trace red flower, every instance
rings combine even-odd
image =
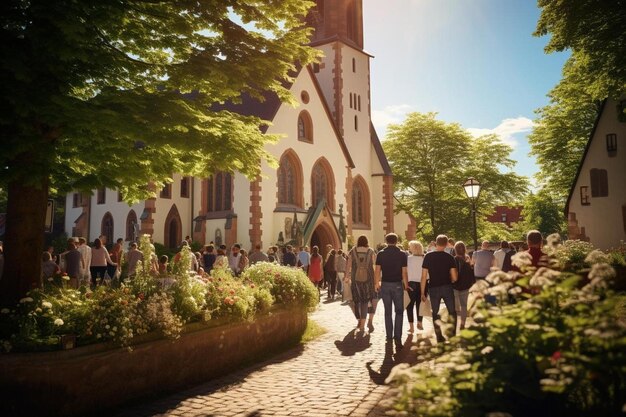
[[[551,357],[551,361],[554,362],[556,362],[561,359],[562,355],[560,351],[555,351]]]

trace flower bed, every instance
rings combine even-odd
[[[188,265],[191,254],[185,247],[180,260],[173,268],[173,274],[158,277],[150,268],[150,262],[138,266],[137,276],[115,288],[111,286],[100,286],[93,291],[85,287],[78,290],[65,288],[64,279],[55,279],[45,285],[43,289],[33,291],[12,309],[7,308],[0,310],[0,351],[10,352],[52,350],[60,347],[60,335],[75,335],[77,346],[113,341],[122,346],[133,346],[135,337],[150,332],[157,332],[171,340],[179,337],[184,324],[196,321],[206,322],[216,318],[228,318],[232,320],[251,320],[257,315],[266,312],[273,306],[299,306],[310,308],[317,305],[318,297],[316,289],[300,270],[267,263],[258,264],[250,268],[239,278],[234,277],[228,269],[215,269],[210,276],[190,274],[181,265]],[[141,245],[145,260],[153,258],[148,236],[143,236]]]
[[[32,291],[13,308],[0,310],[0,349],[6,353],[0,357],[0,415],[36,415],[79,414],[117,405],[134,398],[170,391],[220,375],[285,345],[298,341],[306,327],[308,311],[318,304],[318,292],[301,270],[263,263],[251,267],[240,277],[235,277],[226,269],[218,269],[207,275],[190,274],[181,265],[188,265],[191,253],[185,249],[179,263],[174,265],[172,274],[161,276],[153,272],[150,262],[140,265],[136,276],[118,286],[101,286],[92,291],[84,287],[79,290],[65,288],[64,277],[56,277],[40,289]],[[153,257],[148,236],[143,236],[141,245],[145,260]],[[62,345],[77,345],[77,349],[61,351]]]
[[[559,241],[558,236],[550,236],[545,250],[549,258],[549,267],[532,268],[525,253],[513,257],[523,273],[494,272],[487,278],[491,285],[483,290],[499,299],[496,306],[481,302],[471,312],[475,324],[462,332],[449,344],[432,347],[421,345],[418,353],[421,361],[434,361],[436,366],[397,367],[392,376],[399,389],[394,408],[412,415],[480,417],[489,416],[615,416],[623,414],[626,401],[626,295],[615,288],[623,288],[624,277],[617,275],[611,264],[624,273],[624,248],[607,254],[593,249],[588,243]]]

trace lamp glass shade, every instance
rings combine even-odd
[[[465,191],[467,196],[472,199],[477,198],[479,194],[481,188],[480,183],[474,178],[472,177],[465,181],[463,185]]]

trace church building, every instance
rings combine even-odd
[[[185,235],[197,242],[232,245],[239,242],[246,250],[259,243],[265,248],[273,244],[316,245],[323,249],[329,244],[336,248],[345,247],[349,237],[367,236],[372,247],[383,242],[385,233],[394,232],[404,238],[415,238],[415,223],[406,213],[394,213],[393,174],[371,120],[370,60],[374,57],[364,50],[362,0],[319,1],[306,20],[315,29],[310,44],[324,53],[321,62],[301,68],[289,89],[300,105],[296,107],[281,102],[274,94],[267,94],[264,103],[247,97],[230,110],[272,121],[265,133],[282,135],[282,140],[265,147],[279,162],[278,170],[262,163],[262,175],[252,182],[240,173],[218,172],[208,178],[196,178],[173,175],[174,181],[162,189],[156,197],[130,206],[122,201],[117,190],[99,189],[92,195],[76,193],[67,195],[65,229],[68,235],[85,237],[91,241],[103,234],[109,243],[121,237],[129,241],[144,233],[152,235],[154,240],[171,248],[178,247]]]

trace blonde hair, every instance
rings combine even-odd
[[[412,254],[415,255],[420,256],[424,255],[424,250],[423,246],[419,241],[413,240],[409,242],[409,248]]]

